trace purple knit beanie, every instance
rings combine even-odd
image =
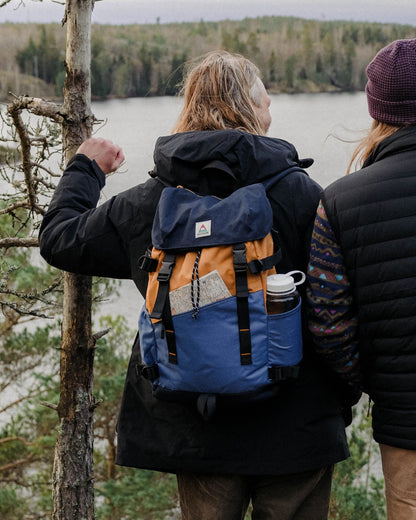
[[[407,39],[405,40],[396,40],[379,51],[366,69],[368,79],[366,90],[369,113],[374,120],[396,126],[416,123],[416,39]]]

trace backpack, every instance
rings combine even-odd
[[[259,183],[239,188],[226,198],[198,194],[181,187],[165,187],[161,194],[152,228],[152,248],[139,261],[139,267],[149,273],[146,297],[139,319],[139,336],[142,361],[140,373],[152,382],[154,397],[165,400],[196,403],[198,410],[204,418],[209,418],[218,407],[243,405],[277,395],[281,381],[297,377],[302,353],[301,304],[291,311],[275,316],[267,315],[265,305],[267,276],[276,272],[275,266],[281,259],[281,248],[275,249],[272,233],[273,213],[263,184]],[[273,178],[273,183],[291,171],[290,169]]]

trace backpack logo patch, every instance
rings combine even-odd
[[[211,220],[207,220],[209,221],[196,222],[195,227],[195,238],[199,238],[209,236],[211,236]]]

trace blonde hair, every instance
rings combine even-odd
[[[362,140],[354,151],[347,170],[347,174],[349,174],[354,164],[357,169],[362,166],[365,161],[371,154],[381,141],[393,134],[402,127],[394,126],[374,120],[367,135]]]
[[[191,131],[238,129],[254,134],[265,135],[262,125],[253,107],[261,104],[261,92],[259,86],[259,70],[254,64],[242,56],[224,51],[214,51],[209,53],[198,63],[191,68],[186,76],[183,89],[184,99],[184,105],[172,133]]]

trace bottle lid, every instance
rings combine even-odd
[[[267,277],[267,291],[273,293],[284,293],[293,292],[295,289],[295,282],[293,277],[287,274],[274,274]]]

